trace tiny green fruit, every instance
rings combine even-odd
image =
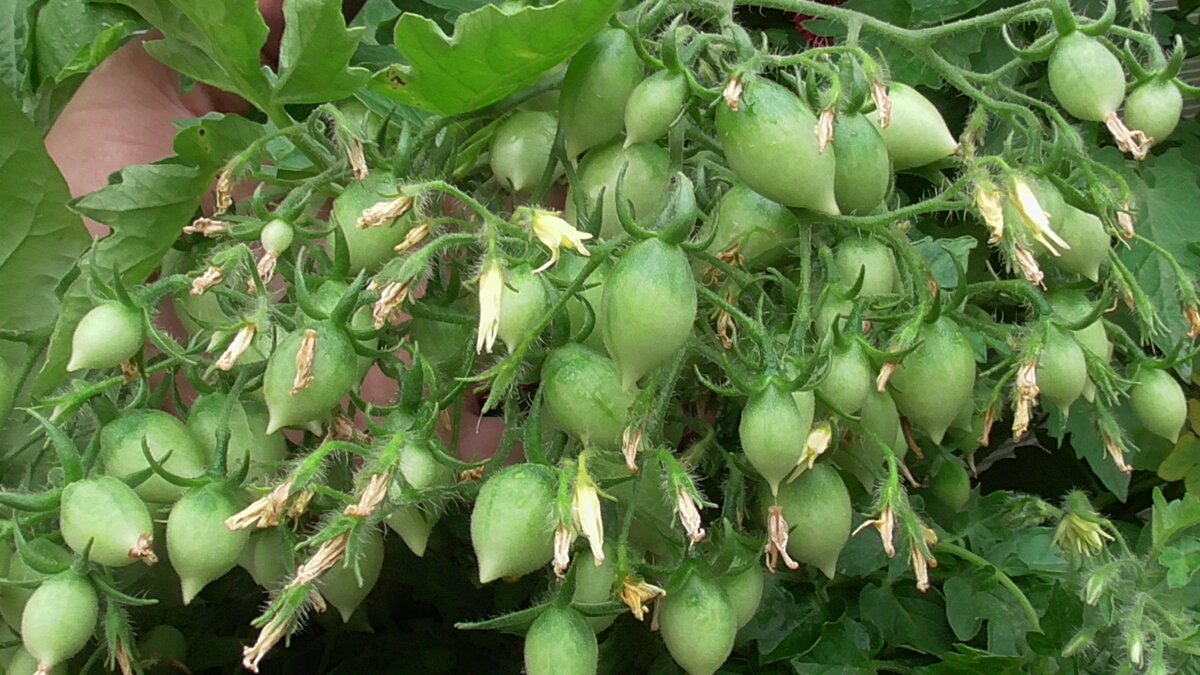
[[[793,480],[780,486],[777,499],[790,533],[787,551],[796,561],[812,565],[820,569],[830,580],[834,577],[839,556],[849,537],[851,528],[852,510],[849,493],[838,471],[826,463],[819,463]]]
[[[455,478],[452,468],[438,461],[427,443],[414,441],[405,444],[399,456],[399,471],[406,484],[415,491],[453,484]],[[392,530],[398,533],[412,552],[419,557],[424,556],[430,534],[439,517],[439,512],[423,505],[410,505],[395,509],[386,516],[385,522]]]
[[[263,388],[270,419],[265,433],[271,434],[285,427],[302,426],[315,421],[340,402],[358,381],[357,357],[351,340],[344,329],[330,321],[324,321],[307,328],[298,329],[280,341],[268,362]],[[299,365],[307,367],[298,379]]]
[[[861,273],[863,280],[859,294],[863,297],[871,297],[893,293],[898,274],[894,255],[890,248],[878,240],[859,237],[850,237],[839,243],[834,252],[834,261],[838,280],[841,286],[848,289],[854,285]]]
[[[866,116],[857,113],[839,115],[836,120],[832,147],[836,158],[835,173],[835,197],[839,208],[843,213],[855,215],[867,215],[883,203],[892,182],[891,161],[887,147],[877,127]]]
[[[640,82],[632,91],[625,107],[624,122],[627,147],[637,143],[656,141],[664,135],[683,110],[689,92],[687,80],[683,73],[664,70],[652,74]]]
[[[476,555],[481,584],[503,577],[518,577],[536,570],[550,562],[553,554],[553,536],[555,524],[554,508],[559,480],[554,471],[542,465],[522,464],[503,469],[490,478],[481,488],[471,516],[471,537]]]
[[[841,413],[852,415],[859,411],[873,386],[873,380],[870,362],[862,348],[857,341],[850,339],[835,347],[830,355],[829,366],[825,376],[818,386],[818,392]]]
[[[726,592],[719,583],[705,577],[699,571],[692,569],[678,587],[668,587],[666,596],[661,602],[659,625],[663,641],[675,662],[690,675],[713,675],[725,662],[731,653],[738,628],[738,619],[735,607]]]
[[[786,242],[795,238],[799,229],[798,221],[788,208],[759,194],[744,184],[737,183],[721,197],[713,216],[716,233],[708,249],[709,254],[720,255],[735,248],[746,269],[756,271],[774,265],[786,256]]]
[[[919,345],[899,363],[890,380],[890,391],[899,411],[911,421],[925,430],[933,441],[940,444],[947,430],[956,418],[964,400],[972,396],[976,374],[974,350],[958,326],[944,316],[933,322],[922,326],[918,334]]]
[[[1052,401],[1065,412],[1083,392],[1088,380],[1087,363],[1083,351],[1075,337],[1059,329],[1052,329],[1038,359],[1037,366],[1037,382],[1042,396],[1046,399]]]
[[[151,468],[144,455],[143,444],[148,448],[152,457],[171,473],[188,479],[202,475],[204,468],[203,452],[194,437],[184,424],[170,414],[155,410],[136,409],[123,412],[100,429],[100,456],[106,474],[120,478]],[[183,494],[184,489],[155,474],[133,488],[139,497],[151,503],[171,503]]]
[[[145,340],[142,312],[119,302],[108,302],[95,307],[82,317],[73,334],[71,357],[66,370],[72,372],[83,369],[99,369],[115,367],[132,358],[140,351]]]
[[[756,563],[748,565],[743,571],[721,577],[718,582],[728,595],[733,605],[737,619],[737,626],[739,630],[749,622],[757,612],[762,600],[766,572]]]
[[[217,483],[191,489],[173,506],[167,522],[166,541],[171,564],[180,577],[184,604],[188,605],[203,588],[235,567],[247,543],[249,535],[247,530],[230,530],[224,522],[240,511],[243,506],[228,487]]]
[[[89,560],[108,567],[122,567],[140,559],[154,562],[153,544],[153,526],[148,508],[134,490],[119,480],[110,476],[101,476],[72,482],[63,491],[60,509],[60,527],[65,543],[81,555],[90,543]]]
[[[598,668],[598,647],[595,634],[580,613],[568,607],[552,606],[548,607],[532,624],[525,638],[524,649],[525,672],[529,675],[594,675]]]
[[[368,208],[398,198],[399,192],[395,177],[386,171],[375,169],[365,180],[351,182],[333,202],[331,220],[342,230],[352,274],[363,270],[373,271],[394,256],[394,247],[404,240],[413,223],[412,219],[400,217],[368,227],[359,227],[358,222]]]
[[[1059,38],[1049,59],[1048,78],[1052,92],[1066,111],[1080,120],[1092,122],[1102,122],[1115,113],[1125,97],[1125,74],[1118,59],[1099,41],[1078,31],[1074,31]]]
[[[611,359],[583,345],[568,344],[551,352],[542,366],[542,375],[545,405],[556,425],[585,443],[607,448],[616,448],[628,423],[628,410],[635,396],[622,387],[620,371]]]
[[[949,130],[941,114],[933,103],[915,89],[903,83],[892,83],[889,92],[892,108],[890,122],[882,127],[878,111],[870,113],[868,117],[879,129],[895,169],[900,170],[923,166],[952,155],[957,151],[958,143]]]
[[[370,527],[361,539],[357,559],[345,557],[322,575],[316,582],[317,588],[324,597],[338,612],[344,623],[348,622],[355,611],[370,593],[378,580],[384,561],[384,537],[378,528]]]
[[[490,167],[497,181],[506,188],[516,193],[523,193],[537,186],[549,162],[558,124],[557,118],[553,113],[519,110],[508,117],[497,127],[490,152]]]
[[[585,218],[591,217],[600,199],[600,222],[587,222],[585,229],[604,238],[614,238],[623,231],[616,208],[617,185],[621,172],[625,171],[623,196],[640,224],[653,223],[665,206],[665,197],[670,181],[670,156],[667,150],[653,143],[639,143],[626,148],[616,141],[590,151],[581,163],[567,195],[566,220],[574,226],[583,227],[577,201],[583,196]]]
[[[796,468],[804,453],[807,438],[812,422],[812,407],[802,408],[793,396],[774,382],[761,391],[751,396],[742,412],[739,428],[739,435],[743,451],[750,462],[766,480],[773,494],[777,491],[781,482]]]
[[[87,578],[69,570],[45,580],[34,592],[26,605],[21,624],[21,634],[24,647],[37,661],[39,673],[48,673],[53,668],[69,659],[84,648],[95,630],[99,614],[99,604],[95,589]]]
[[[232,476],[242,468],[243,462],[250,461],[247,481],[254,481],[273,474],[278,471],[287,457],[287,442],[281,432],[267,433],[269,414],[261,402],[251,399],[234,402],[227,424],[230,435],[227,448],[227,473]],[[206,464],[211,463],[216,453],[216,440],[219,424],[229,397],[226,393],[216,392],[200,397],[189,410],[187,424],[199,443]]]
[[[537,324],[543,319],[551,304],[550,291],[541,276],[533,274],[528,265],[522,264],[509,270],[506,276],[500,306],[498,336],[511,353],[530,335]]]
[[[1129,95],[1125,103],[1125,115],[1128,126],[1133,130],[1141,131],[1156,143],[1160,143],[1168,138],[1176,128],[1182,116],[1183,102],[1180,91],[1173,81],[1156,79],[1137,86]]]
[[[1149,431],[1175,443],[1187,419],[1188,410],[1187,399],[1178,381],[1165,370],[1148,368],[1140,368],[1134,378],[1135,382],[1129,393],[1131,404],[1137,417]]]
[[[631,93],[644,76],[644,65],[635,48],[632,37],[625,30],[610,28],[603,31],[572,58],[563,79],[559,101],[559,117],[563,130],[566,154],[573,159],[592,147],[605,143],[617,136],[622,130],[626,106]]]
[[[948,460],[943,462],[931,480],[930,487],[931,494],[943,505],[953,512],[959,512],[964,508],[970,498],[970,478],[966,468],[957,462]]]

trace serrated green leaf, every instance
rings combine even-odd
[[[31,59],[33,45],[32,32],[34,16],[40,0],[6,0],[0,3],[0,82],[20,100],[33,89]]]
[[[39,80],[50,79],[57,83],[72,75],[89,71],[94,68],[126,39],[145,26],[136,13],[126,7],[97,4],[86,0],[48,0],[39,11],[36,34],[36,60]]]
[[[188,77],[237,94],[264,110],[269,99],[270,86],[260,64],[260,52],[268,36],[268,29],[259,11],[257,0],[207,0],[200,2],[185,0],[102,0],[106,2],[119,2],[132,8],[164,34],[164,39],[147,42],[146,49],[155,57]]]
[[[0,297],[4,298],[4,311],[0,313],[0,328],[24,330],[47,326],[54,321],[57,305],[55,289],[88,244],[89,238],[81,220],[66,207],[70,196],[66,183],[45,150],[41,135],[20,109],[5,86],[0,86],[0,157],[0,204],[4,205],[4,223],[0,230]]]
[[[393,66],[377,74],[372,82],[372,89],[394,100],[445,115],[454,115],[482,108],[534,83],[544,73],[571,56],[602,29],[621,3],[617,0],[563,0],[551,6],[514,8],[491,5],[459,16],[451,38],[432,20],[412,14],[402,14],[395,27],[395,44],[409,62],[407,66]]]
[[[71,336],[79,320],[92,304],[89,294],[89,268],[94,265],[102,278],[109,276],[115,267],[127,284],[141,283],[157,269],[164,255],[196,212],[215,177],[229,157],[262,133],[262,126],[240,117],[212,114],[179,133],[175,142],[176,156],[152,164],[131,166],[122,170],[119,181],[76,201],[73,206],[77,212],[112,227],[114,233],[95,244],[93,252],[80,265],[85,269],[66,291],[44,365],[35,382],[35,390],[44,393],[54,388],[66,377],[65,365],[69,357]]]
[[[279,103],[314,103],[339,99],[348,96],[366,83],[370,75],[365,69],[346,67],[354,54],[364,29],[360,28],[347,29],[342,12],[342,3],[334,0],[288,0],[283,7],[286,25],[280,48],[279,71],[272,98]]]
[[[859,597],[862,616],[882,633],[884,640],[894,646],[902,646],[935,656],[944,653],[953,642],[953,636],[946,619],[945,610],[936,591],[925,595],[909,586],[898,586],[884,585],[864,587]]]
[[[1174,545],[1165,547],[1158,558],[1158,562],[1168,570],[1167,577],[1168,588],[1175,589],[1184,588],[1200,569],[1200,541],[1193,539],[1183,539]]]

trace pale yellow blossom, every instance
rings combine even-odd
[[[558,212],[534,209],[531,215],[531,228],[541,243],[550,250],[551,258],[533,273],[539,273],[553,266],[560,259],[560,249],[565,248],[576,251],[581,255],[590,256],[583,241],[593,238],[592,234],[578,230],[561,217]]]

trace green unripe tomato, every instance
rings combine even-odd
[[[653,142],[665,135],[672,124],[679,116],[686,102],[689,91],[687,80],[683,72],[657,71],[644,79],[632,90],[624,111],[625,141],[626,146],[644,142]]]
[[[872,386],[863,402],[860,413],[860,421],[864,428],[872,433],[885,443],[890,442],[901,428],[900,417],[892,397],[886,393],[880,393]]]
[[[136,409],[124,411],[100,430],[100,456],[106,474],[119,478],[143,471],[150,467],[143,453],[143,443],[148,447],[152,457],[171,473],[187,478],[195,478],[204,472],[203,452],[195,438],[183,423],[168,413],[155,410]],[[167,503],[175,501],[183,494],[184,488],[171,484],[155,473],[132,489],[146,502]]]
[[[1044,246],[1039,244],[1037,248],[1042,252],[1041,259],[1046,260],[1053,266],[1068,273],[1079,274],[1094,282],[1098,281],[1100,267],[1107,262],[1111,246],[1110,237],[1100,220],[1096,216],[1065,204],[1062,210],[1063,218],[1052,225],[1059,236],[1068,243],[1070,248],[1055,247],[1060,255],[1055,256],[1046,251]]]
[[[609,141],[618,135],[622,129],[626,105],[632,91],[641,80],[644,72],[643,62],[637,54],[631,36],[624,30],[610,28],[604,30],[572,58],[563,79],[559,100],[559,119],[563,129],[567,157],[574,158],[591,148]]]
[[[797,236],[799,225],[794,215],[786,207],[759,194],[746,185],[739,183],[729,189],[721,198],[713,215],[716,233],[708,249],[709,254],[719,255],[735,247],[743,259],[746,270],[757,271],[775,264],[785,257],[787,251],[784,244]]]
[[[342,298],[349,290],[349,284],[339,280],[326,280],[311,297],[313,304],[320,310],[327,314],[332,313]],[[350,319],[350,330],[365,332],[373,330],[373,318],[371,306],[361,306],[353,314]],[[359,378],[364,377],[374,363],[373,359],[369,356],[359,356],[357,360]],[[300,323],[306,326],[315,322],[302,312],[297,312],[297,317]],[[378,345],[378,338],[372,338],[362,342],[363,346],[374,350]]]
[[[837,203],[843,213],[855,215],[865,215],[873,211],[882,203],[892,183],[891,161],[887,147],[877,127],[865,116],[857,113],[840,115],[836,119],[832,146],[836,160],[834,190]]]
[[[812,421],[812,408],[802,409],[791,394],[772,383],[760,392],[750,396],[742,412],[739,428],[739,436],[743,451],[750,462],[764,478],[774,494],[778,489],[781,482],[795,469],[803,455]]]
[[[848,442],[839,444],[832,458],[838,467],[852,474],[866,490],[873,490],[878,482],[885,474],[885,451],[872,440],[856,433]],[[907,451],[907,444],[903,434],[899,415],[892,397],[885,393],[880,393],[872,387],[859,413],[860,423],[895,453],[898,459],[902,459]]]
[[[945,316],[934,322],[926,324],[919,329],[919,345],[899,363],[890,380],[890,392],[900,412],[912,422],[926,431],[934,442],[940,444],[947,430],[956,418],[964,400],[972,397],[976,373],[974,350],[961,330]]]
[[[8,626],[14,630],[20,630],[23,613],[26,605],[34,590],[11,585],[0,592],[0,614]],[[28,545],[38,556],[50,559],[64,566],[71,563],[72,555],[68,550],[44,538],[39,538],[28,541]],[[18,582],[44,580],[47,575],[30,568],[19,554],[13,554],[5,573],[5,579]]]
[[[522,263],[507,272],[500,305],[498,335],[511,354],[531,333],[536,326],[545,316],[551,305],[550,290],[540,275],[533,274],[529,266]]]
[[[728,595],[734,608],[739,630],[747,624],[757,612],[762,599],[765,577],[765,571],[757,564],[751,564],[738,573],[730,574],[720,578],[718,582]]]
[[[605,546],[606,556],[604,562],[598,565],[590,550],[585,550],[579,553],[573,564],[575,588],[571,602],[588,604],[610,601],[614,596],[614,586],[616,582],[616,555],[611,546]],[[615,620],[616,616],[605,616],[601,617],[584,617],[587,623],[596,634],[608,628]]]
[[[413,224],[412,218],[402,217],[383,225],[367,228],[360,228],[357,223],[364,210],[378,203],[396,198],[399,194],[395,177],[386,171],[375,170],[364,180],[350,183],[341,194],[334,200],[331,213],[332,221],[340,228],[345,239],[352,275],[363,270],[372,271],[394,256],[394,247],[402,242]]]
[[[955,461],[944,461],[931,480],[930,489],[932,496],[939,502],[953,512],[959,512],[964,508],[970,497],[970,477],[965,467]]]
[[[263,387],[269,418],[266,433],[273,433],[285,427],[302,426],[317,420],[340,402],[360,380],[356,354],[351,339],[342,328],[329,321],[323,321],[309,328],[298,329],[281,340],[268,362]],[[297,357],[310,330],[316,337],[316,348],[310,371],[311,383],[301,389],[294,389],[297,372]]]
[[[860,273],[864,276],[860,292],[860,297],[871,297],[893,293],[898,274],[893,252],[888,246],[875,239],[856,237],[850,237],[838,244],[834,251],[834,260],[838,280],[843,288],[852,288]]]
[[[497,181],[506,188],[516,193],[522,193],[537,186],[549,162],[558,124],[557,118],[553,113],[519,110],[508,117],[497,127],[491,148],[489,161],[492,172]]]
[[[697,291],[687,256],[679,246],[667,244],[656,238],[643,241],[626,250],[605,282],[602,301],[604,322],[602,326],[605,345],[621,373],[623,389],[631,390],[638,380],[676,355],[691,334],[697,311]]]
[[[836,215],[840,213],[834,191],[835,169],[835,152],[820,153],[816,133],[817,118],[800,99],[787,88],[761,77],[746,77],[737,113],[724,104],[717,105],[718,132],[730,167],[743,183],[768,198],[786,206],[801,207]]]
[[[1060,104],[1069,114],[1083,121],[1102,122],[1116,112],[1125,96],[1125,75],[1119,60],[1099,41],[1078,31],[1074,31],[1059,38],[1050,57],[1048,67],[1048,78],[1051,89]]]
[[[81,555],[90,543],[89,560],[108,567],[123,567],[146,557],[153,540],[153,526],[148,508],[134,490],[119,480],[110,476],[101,476],[72,482],[63,491],[60,510],[60,527],[65,543]]]
[[[1060,408],[1066,411],[1082,393],[1088,381],[1086,358],[1078,342],[1073,335],[1053,328],[1038,358],[1036,376],[1039,389],[1042,397],[1053,402]]]
[[[1135,383],[1129,392],[1131,404],[1136,415],[1147,430],[1172,442],[1176,442],[1183,427],[1187,420],[1188,409],[1186,396],[1177,380],[1165,370],[1148,368],[1140,368],[1134,377]]]
[[[269,415],[264,405],[252,398],[234,404],[227,423],[230,434],[227,450],[227,475],[235,475],[245,461],[251,462],[246,479],[252,482],[276,473],[287,458],[287,443],[282,433],[266,433]],[[205,464],[211,463],[216,453],[216,437],[223,412],[228,400],[228,394],[217,392],[200,397],[188,412],[187,426],[195,436],[202,450]]]
[[[161,624],[148,629],[138,642],[138,652],[144,661],[154,663],[145,670],[152,675],[175,675],[181,671],[177,666],[186,662],[188,654],[188,645],[185,636],[176,628],[169,625]]]
[[[451,373],[459,371],[466,358],[473,334],[474,326],[461,323],[445,322],[422,317],[414,317],[410,322],[410,338],[419,345],[421,355],[428,359],[435,365]],[[466,306],[451,305],[451,309],[462,311]],[[565,256],[561,262],[576,256]]]
[[[581,190],[586,198],[587,210],[586,215],[590,217],[603,190],[600,223],[589,222],[586,229],[605,238],[611,238],[623,232],[616,210],[617,181],[624,166],[626,173],[623,196],[630,204],[631,210],[643,226],[653,223],[664,207],[667,189],[670,183],[670,158],[667,150],[653,143],[637,144],[624,149],[619,142],[614,141],[589,153],[580,164],[575,181],[568,190],[565,219],[574,226],[581,226],[576,204],[576,193]]]
[[[558,480],[554,471],[542,465],[522,464],[505,468],[487,480],[481,488],[471,516],[471,538],[476,555],[481,584],[503,577],[519,577],[541,568],[552,560],[554,531],[556,520],[554,513],[557,494]]]
[[[6,675],[67,675],[66,663],[62,663],[47,672],[49,673],[39,671],[37,660],[27,651],[23,647],[19,647],[14,653],[11,661],[8,665]]]
[[[69,659],[84,648],[95,630],[99,614],[99,604],[95,589],[87,578],[68,570],[45,580],[30,597],[23,614],[20,631],[24,647],[37,661],[39,673],[46,672]]]
[[[145,340],[145,333],[142,313],[136,309],[117,302],[109,302],[97,306],[84,315],[73,333],[71,357],[66,370],[72,372],[83,369],[98,369],[115,367],[132,358],[140,351]]]
[[[317,580],[316,587],[322,595],[339,613],[344,623],[348,621],[360,604],[364,601],[376,584],[383,566],[385,549],[383,535],[378,528],[370,527],[362,538],[357,561],[347,557],[332,567]]]
[[[553,351],[542,366],[545,405],[556,426],[576,437],[583,443],[608,448],[618,447],[628,422],[628,411],[635,394],[622,388],[620,372],[613,360],[579,344],[568,344]]]
[[[260,236],[260,241],[265,251],[279,254],[285,252],[293,242],[295,233],[292,225],[283,219],[277,218],[270,221],[264,226]]]
[[[279,589],[295,570],[293,555],[283,534],[279,528],[256,532],[248,543],[254,546],[251,574],[257,584],[266,589],[272,591]]]
[[[873,386],[873,379],[871,365],[860,345],[855,340],[847,340],[842,345],[834,347],[826,375],[818,386],[818,391],[834,406],[843,413],[852,415],[860,409]]]
[[[234,568],[248,540],[249,532],[245,530],[231,531],[224,522],[245,507],[227,487],[218,483],[212,483],[201,487],[191,489],[173,506],[167,522],[166,541],[171,564],[180,577],[183,601],[186,606],[204,587]]]
[[[598,668],[598,646],[595,634],[580,613],[568,607],[552,606],[548,607],[532,624],[525,638],[524,649],[525,671],[527,675],[594,675]]]
[[[797,561],[815,566],[831,579],[835,576],[838,558],[850,535],[852,510],[849,493],[838,471],[828,464],[818,463],[811,469],[804,471],[795,480],[781,485],[778,494],[778,502],[789,528],[790,535],[787,550],[790,556]]]
[[[952,155],[957,151],[958,144],[935,105],[919,92],[906,84],[892,83],[889,92],[892,108],[890,123],[881,127],[878,110],[871,113],[867,116],[878,128],[896,170],[902,170],[923,166]]]
[[[722,666],[731,653],[738,629],[736,609],[722,586],[693,569],[678,587],[669,587],[667,596],[661,600],[659,623],[662,639],[675,662],[690,675],[712,675]]]
[[[408,486],[416,490],[423,490],[435,487],[451,485],[456,481],[453,469],[437,460],[432,449],[425,442],[408,442],[402,449],[398,461],[400,474]],[[424,555],[430,534],[439,517],[438,513],[422,506],[410,505],[393,510],[385,519],[386,524],[400,535],[412,552],[419,557]]]
[[[1155,142],[1161,142],[1168,138],[1177,126],[1181,118],[1183,106],[1182,96],[1177,86],[1171,80],[1153,80],[1136,87],[1129,95],[1125,103],[1125,113],[1126,121],[1130,129],[1142,132]]]

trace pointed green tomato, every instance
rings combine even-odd
[[[498,335],[511,354],[530,334],[536,326],[545,316],[551,305],[550,291],[541,276],[533,274],[528,265],[520,264],[509,270],[506,276],[500,307],[499,328]]]
[[[916,90],[904,83],[893,83],[889,91],[892,109],[888,126],[880,126],[879,111],[871,112],[868,117],[879,129],[895,169],[902,170],[923,166],[952,155],[957,151],[958,144],[935,105]]]
[[[598,565],[590,550],[586,549],[579,553],[572,565],[575,577],[575,588],[571,602],[585,604],[605,602],[613,599],[616,580],[616,554],[611,545],[605,547],[606,556],[604,562]],[[595,633],[599,633],[606,629],[616,620],[616,615],[597,617],[585,617],[585,620]]]
[[[843,413],[852,415],[859,411],[874,384],[870,362],[858,342],[850,338],[834,348],[825,377],[818,386],[818,391],[834,406]]]
[[[516,193],[523,193],[537,186],[549,162],[558,124],[557,118],[553,113],[519,110],[507,118],[497,127],[490,152],[490,166],[494,176],[501,185]]]
[[[437,460],[426,442],[413,441],[405,444],[399,458],[399,471],[406,484],[414,490],[423,490],[435,487],[453,485],[455,478],[453,469]],[[400,535],[411,551],[419,557],[424,555],[430,534],[439,517],[438,512],[424,505],[408,505],[391,511],[385,519],[386,524]]]
[[[778,384],[772,383],[760,392],[751,396],[742,412],[739,428],[739,435],[743,451],[750,462],[766,480],[773,494],[777,491],[781,482],[796,468],[804,453],[807,438],[812,421],[812,408],[803,409],[792,395],[784,391]]]
[[[226,486],[214,482],[189,491],[173,507],[167,522],[166,541],[171,564],[180,577],[183,601],[186,606],[206,586],[234,568],[247,543],[249,535],[247,530],[230,530],[224,522],[245,507]]]
[[[8,626],[14,630],[20,630],[23,613],[26,605],[34,590],[12,585],[0,591],[0,614]],[[67,549],[44,538],[37,538],[28,542],[29,547],[39,556],[53,560],[64,566],[71,563],[72,555]],[[17,582],[36,581],[45,580],[48,576],[28,566],[19,554],[13,554],[3,578]]]
[[[1177,380],[1169,373],[1163,369],[1140,368],[1134,377],[1135,383],[1129,393],[1131,404],[1137,417],[1149,431],[1175,443],[1187,419],[1188,409],[1187,398]]]
[[[593,147],[615,138],[622,130],[625,109],[631,93],[643,77],[644,66],[635,49],[632,38],[625,30],[610,28],[604,30],[572,58],[563,79],[559,101],[559,119],[563,129],[566,154],[572,159]]]
[[[1100,268],[1103,264],[1107,263],[1111,246],[1110,237],[1100,220],[1096,216],[1071,206],[1064,204],[1061,221],[1051,224],[1058,234],[1071,248],[1057,248],[1059,255],[1055,256],[1046,251],[1044,246],[1038,245],[1038,250],[1046,252],[1039,258],[1049,262],[1053,266],[1068,273],[1079,274],[1092,281],[1098,281]]]
[[[1052,329],[1037,362],[1037,381],[1042,397],[1053,402],[1065,412],[1082,393],[1088,381],[1086,358],[1078,342],[1074,336],[1058,329]]]
[[[301,328],[286,336],[277,346],[268,362],[263,388],[270,419],[265,433],[271,434],[285,427],[303,426],[318,419],[341,401],[359,380],[356,354],[351,340],[343,328],[325,320],[309,328]],[[296,388],[297,362],[304,343],[315,338],[315,350],[309,374],[312,380],[300,388]]]
[[[790,534],[787,551],[796,561],[816,566],[830,579],[834,577],[839,556],[850,536],[852,513],[851,501],[846,486],[835,468],[826,463],[817,463],[813,468],[803,472],[794,480],[779,487],[778,502],[789,528]]]
[[[503,469],[485,482],[480,491],[471,516],[471,536],[477,559],[481,584],[503,577],[518,577],[537,570],[550,562],[553,554],[553,542],[556,519],[554,513],[558,484],[556,473],[543,465],[521,464]]]
[[[623,389],[632,390],[637,381],[652,370],[664,364],[677,354],[691,334],[697,311],[697,291],[687,256],[680,247],[651,237],[626,250],[605,282],[602,302],[604,322],[602,326],[605,345],[621,373]]]
[[[893,293],[898,275],[894,254],[890,248],[876,239],[857,237],[850,237],[839,243],[834,251],[834,261],[838,278],[841,286],[848,289],[852,287],[861,273],[864,278],[860,291],[861,297],[871,297]]]
[[[721,198],[714,213],[716,234],[708,249],[709,254],[719,255],[736,247],[738,255],[743,259],[746,269],[753,271],[764,269],[777,263],[788,254],[784,243],[797,237],[799,226],[798,221],[788,208],[761,195],[740,182],[729,189]]]
[[[141,311],[118,302],[109,302],[97,306],[84,315],[75,329],[72,340],[72,354],[66,370],[72,372],[83,369],[99,369],[115,367],[132,358],[140,351],[145,340],[145,333]]]
[[[885,143],[876,126],[865,116],[856,113],[839,115],[836,119],[832,146],[836,159],[835,182],[835,195],[838,206],[843,213],[855,215],[867,215],[883,203],[892,182],[891,160]]]
[[[718,132],[730,167],[741,181],[764,196],[785,206],[800,207],[835,215],[840,213],[834,192],[835,172],[835,152],[820,153],[816,134],[817,118],[799,98],[788,89],[767,79],[754,76],[745,78],[737,112],[724,103],[717,105]]]
[[[170,414],[155,410],[136,409],[123,412],[100,429],[100,457],[107,475],[120,478],[149,469],[143,450],[144,443],[150,453],[167,471],[186,478],[195,478],[204,472],[203,452],[194,437],[184,424]],[[150,503],[172,503],[183,494],[184,488],[174,485],[155,473],[133,488],[139,497]]]
[[[594,675],[598,668],[598,648],[596,636],[580,613],[568,607],[552,606],[548,607],[532,624],[525,638],[524,651],[525,674],[530,675]]]
[[[934,442],[940,444],[946,432],[957,416],[965,400],[972,396],[976,374],[974,350],[958,326],[944,316],[935,321],[922,326],[918,335],[919,345],[899,363],[890,380],[890,392],[900,412],[912,422],[925,430]]]
[[[404,240],[413,223],[410,218],[401,217],[377,226],[362,228],[358,226],[358,221],[366,209],[397,197],[399,193],[395,177],[386,171],[375,169],[365,180],[351,182],[333,202],[331,217],[333,223],[340,227],[345,239],[352,274],[364,270],[373,271],[395,255],[393,248]]]
[[[72,482],[63,491],[60,510],[60,527],[64,542],[80,555],[90,545],[89,560],[108,567],[123,567],[152,554],[153,526],[148,508],[134,490],[119,480],[110,476],[101,476]]]
[[[664,135],[683,110],[689,91],[687,80],[683,73],[664,70],[656,72],[640,82],[631,93],[624,112],[624,121],[626,137],[625,147],[638,143],[656,141]]]
[[[568,344],[553,351],[544,362],[541,373],[546,407],[556,426],[576,437],[583,443],[608,448],[617,448],[628,422],[628,410],[634,399],[634,393],[622,389],[620,373],[613,361],[589,348],[578,344]]]
[[[39,673],[48,673],[55,667],[72,657],[86,646],[96,628],[99,615],[99,604],[95,589],[87,578],[69,570],[46,579],[30,597],[23,614],[20,631],[24,647],[37,661]]]
[[[747,624],[757,612],[763,596],[765,574],[764,570],[758,563],[748,565],[743,571],[721,577],[718,582],[728,595],[733,605],[737,619],[737,626],[739,630]]]
[[[317,580],[316,587],[322,595],[338,612],[344,623],[349,621],[355,611],[371,592],[378,580],[384,561],[384,536],[377,527],[369,527],[362,539],[357,559],[345,557],[326,572]]]
[[[1110,116],[1115,114],[1125,96],[1125,75],[1119,60],[1099,41],[1077,30],[1059,38],[1049,59],[1048,78],[1052,92],[1066,111],[1080,120],[1092,122],[1103,122]]]
[[[1180,121],[1183,107],[1182,94],[1173,81],[1156,79],[1138,86],[1130,93],[1125,103],[1125,118],[1130,129],[1142,132],[1156,143],[1160,143],[1169,137]]]
[[[726,662],[732,650],[738,627],[736,610],[726,591],[716,582],[694,570],[686,575],[681,585],[667,588],[667,596],[661,600],[659,623],[662,638],[675,662],[690,675],[712,675]]]
[[[971,488],[969,475],[965,467],[954,461],[946,460],[931,479],[930,488],[932,496],[939,502],[953,512],[960,512],[969,501]]]

